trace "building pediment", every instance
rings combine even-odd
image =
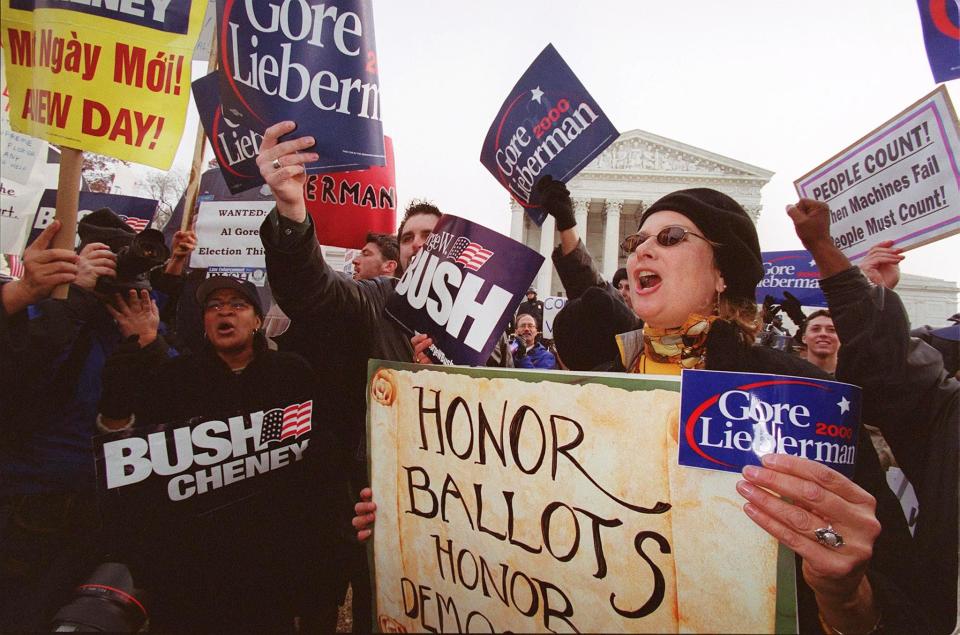
[[[655,173],[661,176],[678,175],[696,175],[700,177],[739,178],[758,179],[766,182],[773,176],[773,172],[721,155],[641,130],[633,130],[624,133],[582,171],[583,176],[616,173],[624,175],[631,174],[641,175]]]

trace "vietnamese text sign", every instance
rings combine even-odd
[[[820,462],[852,479],[854,471],[860,414],[861,392],[859,387],[839,382],[764,374],[698,370],[684,370],[682,382],[681,427],[679,459],[681,465],[740,473],[744,465],[760,465],[761,456],[774,453],[788,454]]]
[[[195,101],[201,121],[218,163],[221,174],[231,193],[236,194],[262,185],[264,181],[256,164],[256,161],[263,135],[241,123],[234,122],[224,117],[219,95],[220,71],[215,71],[193,82],[192,86]]]
[[[262,132],[272,124],[291,119],[299,125],[293,136],[313,135],[317,143],[311,148],[320,155],[320,160],[306,166],[308,172],[331,172],[385,165],[383,134],[380,113],[379,82],[371,0],[339,0],[335,2],[313,0],[285,1],[218,0],[219,47],[223,70],[220,94],[225,114],[233,121]]]
[[[914,248],[960,231],[960,169],[956,160],[960,150],[960,135],[955,112],[945,88],[939,88],[868,135],[794,183],[800,196],[830,203],[831,211],[831,234],[837,246],[853,261],[861,259],[874,244],[890,239],[903,249]]]
[[[484,365],[512,316],[513,309],[521,300],[544,260],[543,256],[523,244],[480,225],[451,215],[444,215],[404,273],[386,306],[386,312],[409,332],[427,333],[434,343],[427,351],[435,362],[447,364]]]
[[[547,214],[539,206],[539,196],[533,188],[541,176],[549,174],[557,181],[568,182],[620,135],[597,103],[551,44],[546,47],[526,71],[511,91],[490,128],[483,144],[480,161],[484,165],[539,226]]]
[[[312,217],[319,242],[324,245],[361,249],[366,243],[366,233],[373,232],[394,235],[396,226],[396,182],[392,140],[384,136],[386,166],[346,172],[308,175],[304,187],[304,195],[307,211]]]
[[[784,292],[791,292],[803,306],[827,307],[827,303],[819,283],[819,271],[810,252],[805,250],[793,250],[762,253],[764,276],[756,288],[756,302],[762,305],[767,294],[773,297],[775,302],[782,303],[785,297]]]
[[[368,438],[373,495],[378,505],[374,535],[375,617],[382,632],[703,632],[774,632],[777,543],[744,515],[735,486],[739,475],[678,467],[676,437],[679,400],[677,379],[481,369],[435,369],[370,360]]]
[[[310,440],[312,424],[312,400],[250,413],[216,417],[199,417],[190,425],[159,425],[138,427],[95,437],[94,442],[98,487],[102,496],[125,507],[131,505],[138,509],[162,510],[169,514],[187,515],[204,513],[243,499],[267,482],[272,473],[289,468],[302,460]]]
[[[190,77],[190,56],[201,26],[205,1],[81,3],[52,0],[3,0],[2,39],[11,99],[11,123],[14,130],[66,146],[88,150],[164,169],[169,167],[177,150],[185,121]]]
[[[196,220],[197,247],[191,258],[191,266],[196,268],[215,267],[244,267],[265,268],[265,259],[263,246],[259,234],[259,229],[265,217],[276,204],[272,201],[207,201],[200,203]]]
[[[939,83],[960,77],[960,4],[955,0],[917,0],[928,59],[935,81]]]
[[[557,314],[566,304],[568,298],[556,296],[549,296],[543,299],[543,338],[553,340],[553,324]]]
[[[109,208],[132,229],[138,233],[149,227],[156,212],[158,203],[156,200],[130,196],[89,192],[80,192],[77,217],[78,222],[87,215],[102,208]],[[56,189],[46,189],[40,199],[27,244],[32,243],[36,238],[55,218]],[[76,238],[76,247],[80,245],[79,233]]]

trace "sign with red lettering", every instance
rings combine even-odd
[[[386,166],[357,171],[308,175],[304,189],[307,211],[312,217],[319,243],[325,245],[349,248],[362,248],[366,242],[367,232],[394,234],[396,227],[396,179],[392,140],[384,136]]]

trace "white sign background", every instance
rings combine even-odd
[[[268,213],[276,204],[272,201],[209,201],[200,203],[197,217],[196,228],[198,243],[197,247],[191,258],[191,266],[197,268],[222,267],[242,267],[265,268],[264,250],[259,235],[259,228]]]

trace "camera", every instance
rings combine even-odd
[[[97,282],[96,290],[103,293],[110,294],[131,290],[151,289],[150,276],[151,270],[162,264],[168,259],[170,252],[164,241],[162,233],[154,229],[145,229],[133,237],[130,243],[115,250],[117,258],[117,273],[115,278],[100,277]]]
[[[138,598],[131,574],[127,566],[119,563],[105,563],[100,565],[88,579],[77,588],[74,599],[55,614],[51,628],[52,632],[117,632],[134,633],[142,631],[147,623],[148,616],[145,608]]]

